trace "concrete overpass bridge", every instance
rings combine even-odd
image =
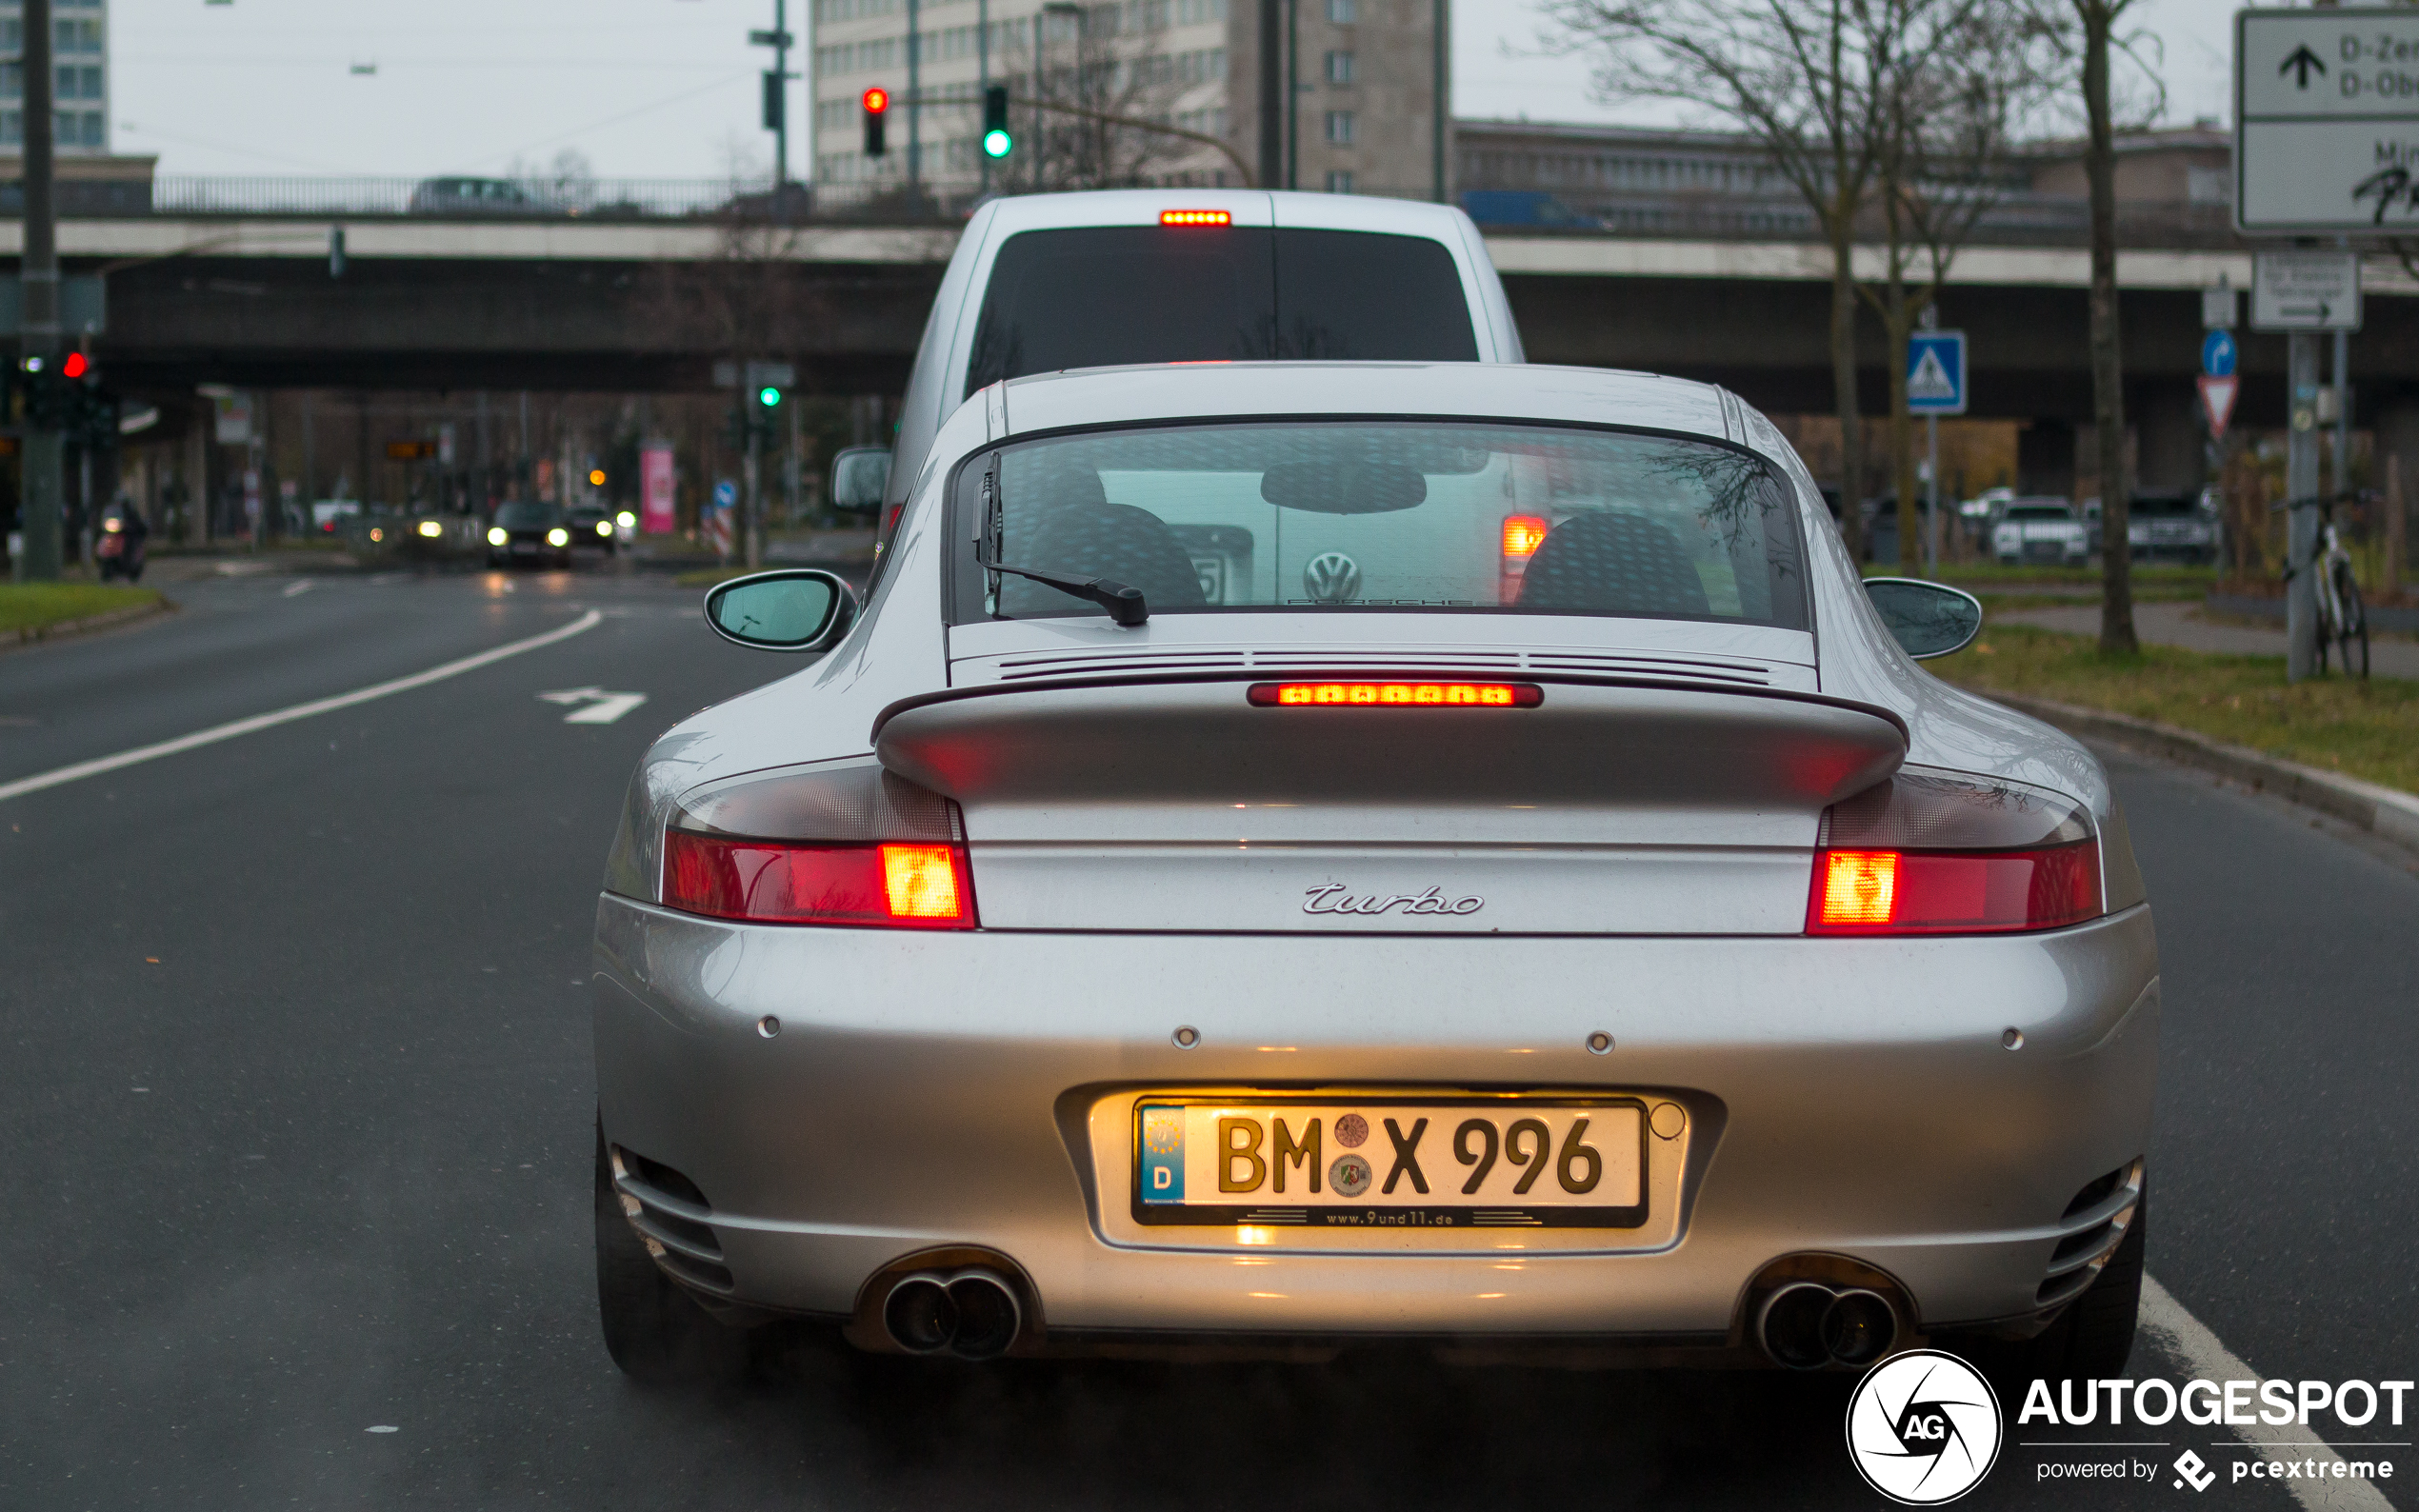
[[[794,360],[809,390],[872,394],[900,388],[956,228],[944,224],[818,224],[739,232],[711,221],[528,220],[151,214],[67,219],[59,230],[67,271],[108,274],[110,325],[95,346],[114,385],[132,392],[189,393],[194,384],[401,389],[701,390],[736,345]],[[1643,368],[1720,381],[1774,413],[1829,410],[1828,254],[1806,242],[1524,231],[1489,235],[1532,360]],[[2071,468],[2071,428],[2089,422],[2086,251],[2073,246],[1987,245],[1965,250],[1940,301],[1943,323],[1969,333],[1974,415],[2028,421],[2043,482]],[[2201,453],[2192,390],[2201,337],[2199,291],[2222,279],[2248,288],[2251,254],[2236,247],[2131,248],[2119,255],[2124,348],[2146,487],[2197,479]],[[2390,259],[2370,260],[2366,327],[2351,342],[2361,426],[2382,425],[2398,449],[2419,450],[2419,287]],[[2242,331],[2242,424],[2283,424],[2285,339]],[[1886,408],[1882,333],[1866,320],[1862,402],[1869,414]],[[18,252],[20,226],[0,221],[0,258]],[[344,229],[347,265],[331,276],[330,231]]]

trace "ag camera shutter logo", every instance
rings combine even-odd
[[[1995,1394],[1983,1377],[1962,1360],[1938,1351],[1919,1350],[1895,1355],[1869,1369],[1857,1387],[1847,1410],[1847,1441],[1852,1462],[1869,1484],[1887,1498],[1906,1505],[1929,1506],[1954,1502],[1982,1482],[1994,1464],[2004,1442],[2003,1421]]]

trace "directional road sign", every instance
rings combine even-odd
[[[1923,330],[1909,337],[1908,355],[1908,409],[1910,414],[1955,415],[1964,413],[1967,408],[1967,374],[1965,334],[1958,330]]]
[[[2419,8],[2323,8],[2246,10],[2236,13],[2235,142],[2235,224],[2243,232],[2409,234],[2419,230]]]
[[[2359,329],[2362,318],[2358,256],[2348,251],[2260,251],[2255,257],[2251,323],[2254,329],[2270,331]]]
[[[2209,332],[2205,337],[2202,349],[2202,366],[2205,374],[2221,378],[2231,377],[2235,370],[2238,355],[2235,340],[2229,330],[2217,329]]]

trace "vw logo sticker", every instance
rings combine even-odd
[[[1356,597],[1361,582],[1361,570],[1353,559],[1341,551],[1326,551],[1315,556],[1306,565],[1303,575],[1306,591],[1316,602],[1328,604],[1346,603]]]
[[[1878,1493],[1904,1505],[1929,1506],[1953,1502],[1977,1485],[1989,1472],[2003,1445],[2003,1421],[1995,1394],[1986,1380],[1963,1360],[1936,1350],[1915,1350],[1893,1356],[1874,1365],[1860,1382],[1848,1406],[1847,1444],[1856,1469]]]

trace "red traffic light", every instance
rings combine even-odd
[[[85,376],[90,368],[86,356],[80,352],[70,352],[65,357],[62,368],[63,375],[70,379],[79,379]]]
[[[886,90],[878,87],[867,89],[862,97],[863,107],[868,113],[878,114],[886,111],[890,103],[890,97]]]

